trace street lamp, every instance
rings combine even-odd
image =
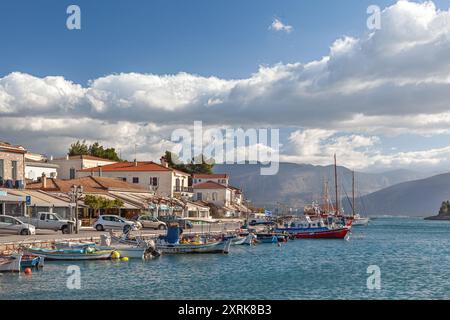
[[[75,203],[75,233],[77,234],[79,233],[78,212],[78,202],[81,198],[83,195],[83,186],[72,185],[70,195],[72,203]]]

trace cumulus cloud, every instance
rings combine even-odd
[[[314,154],[325,152],[326,157],[337,148],[344,147],[350,156],[358,157],[373,164],[396,164],[400,159],[441,158],[437,154],[445,154],[445,149],[431,152],[427,155],[422,153],[400,154],[398,158],[375,152],[378,144],[377,136],[404,134],[436,135],[450,132],[450,11],[441,11],[431,2],[420,3],[400,1],[381,12],[382,28],[358,37],[344,36],[331,44],[328,55],[314,61],[262,66],[246,79],[224,79],[185,73],[166,75],[131,73],[114,74],[94,79],[86,87],[72,82],[61,76],[38,77],[16,71],[0,79],[0,133],[3,139],[26,141],[33,146],[46,137],[60,136],[62,141],[78,138],[96,139],[119,145],[125,150],[128,143],[134,146],[135,141],[149,149],[151,144],[161,140],[160,148],[166,148],[171,127],[191,124],[198,119],[210,126],[251,126],[292,127],[301,128],[287,140],[285,159],[322,163]],[[293,28],[275,19],[271,29],[287,31]],[[55,150],[60,142],[43,150]],[[26,113],[34,118],[21,118]],[[153,138],[141,138],[144,134]]]
[[[269,30],[279,31],[283,31],[284,32],[289,33],[293,31],[293,27],[289,25],[285,24],[278,19],[279,18],[274,18],[274,19],[270,26],[269,25]]]

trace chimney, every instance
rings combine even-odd
[[[50,161],[53,161],[53,155],[50,156]]]
[[[47,187],[47,178],[45,173],[42,173],[41,184],[42,184],[41,187],[42,189],[46,189]]]
[[[167,168],[169,166],[167,160],[166,162],[166,158],[164,156],[160,158],[160,161],[161,165],[162,165]]]
[[[69,154],[66,154],[66,160],[69,160]]]
[[[134,166],[137,167],[138,165],[137,159],[134,159]]]
[[[102,169],[100,165],[99,170],[99,177],[102,177]]]

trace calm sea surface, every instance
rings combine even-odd
[[[372,221],[371,226],[354,228],[350,240],[302,240],[292,241],[280,247],[268,244],[251,247],[235,246],[229,255],[194,255],[164,256],[158,259],[147,261],[114,262],[110,261],[75,263],[81,268],[81,290],[69,290],[66,285],[68,277],[66,273],[69,262],[47,262],[42,271],[34,272],[32,276],[6,274],[0,275],[0,299],[216,299],[450,299],[450,222],[428,222],[420,219],[400,218],[380,218]],[[375,264],[381,268],[381,290],[368,290],[367,285],[367,267]]]

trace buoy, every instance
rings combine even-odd
[[[32,273],[32,269],[28,267],[24,269],[24,273],[27,275],[31,275]]]
[[[111,258],[114,259],[120,259],[120,253],[116,251],[113,251],[111,255]]]
[[[120,259],[123,261],[127,261],[130,259],[128,257],[124,257]]]

